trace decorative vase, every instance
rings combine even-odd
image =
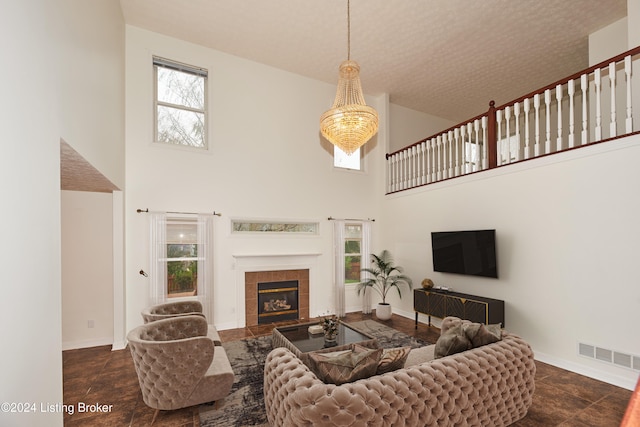
[[[428,278],[425,278],[421,283],[422,287],[426,290],[428,290],[434,287],[434,284],[432,280]]]
[[[325,343],[331,344],[336,342],[337,340],[337,330],[336,332],[332,332],[328,331],[324,333],[324,339]]]
[[[381,320],[388,320],[391,318],[392,312],[392,308],[390,304],[388,303],[378,303],[376,310],[376,317]]]

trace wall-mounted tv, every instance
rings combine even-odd
[[[434,271],[497,278],[497,267],[495,237],[495,230],[471,230],[467,231],[431,232],[433,264]]]

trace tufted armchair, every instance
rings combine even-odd
[[[191,315],[164,319],[142,325],[129,332],[127,336],[144,401],[148,406],[156,409],[154,422],[159,410],[172,410],[218,400],[228,395],[234,380],[234,375],[223,346],[215,346],[212,340],[207,337],[208,326],[205,317],[196,315]]]
[[[141,313],[142,316],[145,323],[148,323],[159,320],[173,317],[182,316],[196,315],[204,317],[202,304],[198,301],[192,300],[190,301],[180,301],[164,303],[145,308]],[[216,329],[213,325],[209,325],[208,331],[207,335],[214,341],[215,345],[221,345],[221,341],[218,333]]]
[[[265,363],[264,394],[267,416],[271,426],[286,427],[348,426],[353,427],[376,426],[422,426],[426,427],[457,426],[506,426],[524,417],[532,403],[534,390],[535,364],[530,346],[516,335],[505,333],[501,341],[441,358],[427,361],[411,366],[411,353],[404,368],[338,386],[324,383],[297,357],[287,348],[276,348],[268,356]],[[429,346],[412,350],[429,354]]]

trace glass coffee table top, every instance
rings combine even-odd
[[[332,347],[340,347],[355,343],[360,343],[373,340],[371,336],[361,333],[342,323],[338,324],[338,335],[335,343],[327,344],[325,342],[323,333],[315,334],[308,333],[308,326],[315,325],[319,323],[309,323],[297,325],[274,328],[301,353],[306,353],[320,350]]]

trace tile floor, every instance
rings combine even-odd
[[[79,401],[88,404],[113,404],[112,411],[104,414],[84,413],[65,414],[64,426],[145,426],[150,424],[155,411],[144,404],[129,349],[110,351],[110,345],[92,348],[63,351],[64,403],[76,407]],[[631,395],[631,391],[614,386],[542,363],[537,361],[536,388],[533,404],[525,418],[513,425],[519,427],[539,426],[544,427],[558,426],[567,427],[618,427]],[[199,425],[197,406],[175,411],[161,411],[156,420],[155,426],[195,427]],[[390,320],[383,323],[410,335],[434,342],[439,335],[439,329],[420,324],[416,331],[413,320],[395,315]],[[259,325],[240,329],[219,331],[223,342],[271,334],[274,325]],[[349,313],[345,321],[356,321],[373,317],[360,313]]]

